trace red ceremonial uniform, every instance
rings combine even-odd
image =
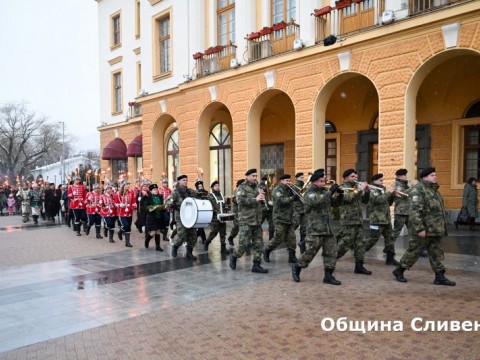
[[[88,192],[86,199],[86,210],[87,214],[101,214],[101,209],[103,202],[103,198],[102,194],[94,191],[93,191],[89,193]]]
[[[115,204],[114,195],[111,195],[107,193],[103,195],[102,196],[102,202],[103,202],[101,210],[101,215],[105,217],[112,217],[117,216],[117,213]]]
[[[124,193],[124,195],[120,195],[120,191],[116,193],[114,198],[115,200],[115,205],[117,208],[117,212],[118,216],[123,217],[131,217],[133,214],[133,210],[137,208],[137,204],[136,204],[134,192],[131,190],[129,190]]]
[[[84,209],[86,204],[85,205],[86,199],[86,191],[85,186],[80,184],[78,185],[73,184],[69,186],[67,191],[67,195],[70,200],[69,201],[69,208],[72,209]]]

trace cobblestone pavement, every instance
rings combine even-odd
[[[207,254],[200,243],[196,249],[198,261],[185,261],[183,248],[175,260],[169,255],[170,245],[162,240],[165,253],[143,248],[143,234],[132,234],[134,249],[125,248],[123,241],[109,244],[107,240],[94,239],[94,235],[77,237],[64,225],[18,228],[20,217],[0,217],[0,320],[0,359],[304,359],[321,358],[344,359],[480,359],[479,331],[413,331],[411,321],[416,318],[424,319],[412,325],[421,327],[428,321],[480,321],[479,237],[473,232],[452,229],[451,235],[445,240],[447,276],[458,283],[455,287],[435,286],[427,258],[423,258],[405,275],[409,281],[405,284],[396,282],[391,273],[393,267],[384,265],[382,246],[376,246],[368,255],[364,265],[374,273],[370,276],[353,274],[354,261],[350,254],[340,260],[334,275],[343,282],[340,287],[322,284],[323,270],[321,258],[317,257],[309,267],[301,272],[301,283],[293,283],[285,249],[273,251],[270,264],[262,264],[271,270],[267,275],[250,273],[251,255],[241,258],[235,271],[229,270],[227,257],[219,254],[219,240],[215,240]],[[327,331],[323,328],[341,317],[360,322],[374,321],[403,325],[403,331],[389,331],[385,328],[374,331]],[[403,253],[406,241],[400,238],[397,258]]]

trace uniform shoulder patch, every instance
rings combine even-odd
[[[281,197],[282,196],[282,192],[281,191],[277,191],[276,194],[276,196]]]
[[[315,194],[313,193],[311,193],[307,196],[310,198],[314,198],[315,196]]]
[[[236,195],[242,195],[242,192],[239,188],[236,193]]]
[[[417,202],[418,201],[418,197],[419,196],[416,195],[412,196],[412,200],[413,202]]]

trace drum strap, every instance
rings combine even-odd
[[[215,198],[216,202],[216,203],[220,205],[220,213],[223,214],[223,210],[224,198],[222,193],[220,193],[221,200],[218,199],[216,195],[212,192],[211,193],[214,198]]]

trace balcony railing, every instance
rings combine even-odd
[[[271,27],[262,28],[259,32],[250,33],[245,39],[247,40],[247,53],[248,57],[247,61],[251,62],[266,58],[271,56],[290,51],[293,49],[294,40],[299,37],[299,25],[293,22],[289,23],[285,23],[281,22]]]
[[[194,71],[195,78],[200,78],[220,71],[225,70],[230,68],[230,61],[235,58],[236,50],[237,47],[231,43],[225,46],[221,45],[213,47],[206,49],[204,53],[197,53],[193,55],[194,60],[195,58],[196,63]]]
[[[430,11],[433,11],[451,4],[460,2],[464,2],[466,0],[409,0],[408,3],[409,15],[414,15],[419,14]]]
[[[137,117],[142,116],[142,105],[135,102],[129,102],[128,105],[128,110],[126,114],[125,113],[126,120]]]

